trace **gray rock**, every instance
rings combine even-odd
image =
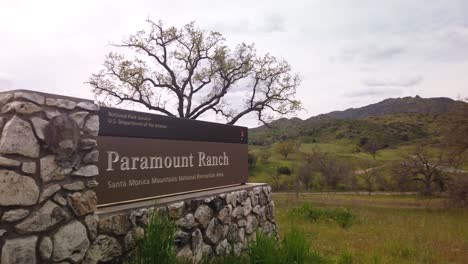
[[[213,218],[206,229],[205,234],[207,239],[210,243],[215,244],[223,237],[224,231],[224,227],[220,221],[218,219],[214,218]]]
[[[71,169],[67,168],[63,168],[58,165],[56,161],[56,156],[54,155],[49,155],[40,159],[40,174],[42,179],[45,183],[49,182],[53,180],[63,180],[67,174],[71,173]]]
[[[99,156],[99,152],[98,150],[94,150],[89,152],[83,157],[83,162],[88,164],[90,163],[94,163],[98,162]]]
[[[25,209],[16,209],[14,210],[6,211],[3,215],[1,219],[4,222],[12,222],[20,220],[25,218],[25,217],[29,215],[30,211]]]
[[[241,203],[239,204],[244,204],[244,203],[248,196],[248,194],[246,190],[242,190],[238,192],[237,197],[237,202]]]
[[[99,235],[93,243],[86,254],[86,259],[85,257],[84,263],[99,263],[111,261],[114,258],[122,254],[122,248],[116,238],[104,235]]]
[[[9,159],[4,157],[0,157],[0,166],[5,167],[14,167],[12,168],[19,167],[21,164],[22,163],[18,161],[13,159]]]
[[[176,255],[177,259],[184,261],[190,261],[192,259],[192,255],[193,255],[192,251],[189,245],[186,246],[177,251]]]
[[[85,120],[89,113],[87,112],[82,111],[80,112],[76,112],[72,114],[70,114],[70,118],[74,120],[78,126],[78,127],[83,128],[84,124],[85,124]]]
[[[265,234],[269,235],[273,235],[275,231],[276,230],[275,225],[268,221],[266,221],[263,226],[263,230]]]
[[[36,183],[32,178],[25,176],[19,174],[15,172],[6,170],[0,170],[0,205],[3,206],[18,205],[27,206],[36,204],[39,197],[39,189]]]
[[[40,95],[35,93],[21,92],[18,92],[14,93],[14,98],[17,99],[24,99],[33,102],[37,104],[42,105],[45,103],[45,99],[44,97]]]
[[[90,214],[85,217],[84,222],[87,228],[91,240],[93,240],[97,237],[98,231],[98,224],[99,218],[98,216],[94,214]]]
[[[98,135],[99,127],[99,117],[96,115],[92,115],[94,116],[90,116],[85,123],[83,128],[84,132],[88,133],[89,135],[96,136]]]
[[[258,221],[256,217],[252,215],[248,215],[247,218],[247,222],[245,230],[246,230],[247,234],[251,234],[255,232],[257,230],[258,226]]]
[[[68,167],[75,166],[77,155],[78,148],[78,144],[80,139],[80,129],[78,126],[68,115],[62,114],[50,120],[49,124],[46,130],[46,140],[47,148],[53,153],[57,155],[57,160],[63,162],[60,164],[68,164],[67,168]]]
[[[75,108],[76,107],[76,103],[72,101],[64,99],[57,99],[47,98],[46,101],[46,105],[51,106],[55,106],[61,108],[70,110]]]
[[[229,255],[231,251],[231,247],[227,240],[228,239],[225,239],[219,243],[216,247],[215,251],[218,256],[227,255]]]
[[[75,262],[81,261],[85,255],[90,243],[87,236],[85,226],[78,221],[74,220],[73,221],[62,227],[54,234],[53,238],[54,250],[53,248],[52,259],[54,261],[61,261],[66,259],[70,259]]]
[[[260,187],[254,187],[253,190],[252,190],[255,195],[259,195],[260,193],[261,191],[262,193],[262,188]]]
[[[53,200],[58,203],[58,204],[63,206],[67,205],[67,202],[65,198],[61,195],[57,193],[57,194],[54,195]]]
[[[36,250],[37,236],[30,236],[28,237],[18,238],[6,240],[6,241],[2,249],[1,258],[0,263],[5,264],[33,264],[37,263],[36,260]]]
[[[179,230],[177,230],[174,237],[174,244],[179,248],[189,244],[190,243],[191,235],[192,234]]]
[[[32,174],[36,173],[36,162],[26,162],[22,164],[22,168],[21,168],[24,173],[27,173]]]
[[[263,223],[267,220],[266,216],[266,212],[265,207],[258,207],[258,209],[254,212],[257,216],[258,219],[261,225]]]
[[[200,223],[203,228],[206,229],[210,222],[213,217],[213,211],[209,206],[205,205],[200,205],[196,210],[194,215],[196,220]]]
[[[204,243],[203,241],[203,237],[202,232],[198,229],[196,229],[192,234],[192,241],[193,261],[195,263],[199,263],[203,258],[212,254],[212,248]]]
[[[51,201],[47,201],[40,209],[34,212],[28,217],[24,220],[15,226],[16,232],[23,234],[39,232],[50,230],[53,227],[59,223],[69,219],[69,215],[61,208]]]
[[[49,236],[48,238],[47,236],[42,238],[39,244],[39,250],[40,256],[42,260],[46,260],[50,259],[51,255],[52,255],[53,247],[52,241]]]
[[[3,229],[0,229],[0,239],[6,232],[7,234],[7,231]]]
[[[62,185],[63,189],[71,191],[80,191],[86,188],[84,182],[80,181],[79,181],[71,183]]]
[[[124,240],[124,245],[125,251],[129,251],[135,248],[136,248],[138,240],[140,240],[144,238],[144,229],[140,227],[136,226],[138,227],[135,227],[126,234]]]
[[[67,199],[69,205],[73,211],[77,216],[81,216],[89,214],[95,212],[97,208],[97,197],[95,192],[91,191],[87,191],[83,193],[79,192],[76,192],[68,195]]]
[[[99,106],[93,103],[87,102],[80,102],[77,104],[77,108],[78,107],[85,110],[91,111],[95,111],[99,110]]]
[[[233,247],[234,255],[236,256],[240,256],[244,247],[244,245],[243,244],[239,242],[240,243],[235,243]]]
[[[61,115],[62,113],[55,109],[47,109],[45,110],[44,111],[46,116],[49,120],[52,119],[57,116]]]
[[[109,217],[102,219],[99,220],[99,227],[100,233],[107,233],[117,235],[125,235],[129,229],[130,223],[127,218],[128,217],[124,214],[120,214],[116,215],[113,215]]]
[[[244,243],[246,238],[246,233],[245,228],[239,228],[239,241],[240,239],[241,243]]]
[[[12,102],[7,104],[3,107],[2,112],[3,113],[15,113],[22,114],[26,115],[36,113],[42,111],[42,108],[33,103],[27,102],[14,101]]]
[[[32,131],[32,128],[30,124],[16,116],[14,116],[8,121],[3,130],[2,136],[0,142],[0,152],[6,154],[17,154],[28,157],[35,158],[39,157],[39,145]]]
[[[175,222],[181,228],[185,230],[190,230],[198,225],[197,224],[197,223],[193,214],[188,213],[190,214],[185,215],[185,217],[181,218]]]
[[[263,191],[259,193],[258,196],[259,200],[259,204],[262,206],[264,206],[268,204],[268,198],[266,194]]]
[[[229,203],[234,207],[236,206],[237,202],[237,194],[236,192],[232,192],[232,193],[227,194],[226,200],[228,204]]]
[[[86,177],[93,177],[98,175],[99,174],[98,167],[95,165],[87,165],[80,167],[80,168],[72,173],[72,175]]]
[[[244,212],[244,208],[241,206],[237,206],[237,208],[236,206],[232,212],[232,217],[236,219],[238,219],[242,218]]]
[[[228,242],[233,243],[240,242],[239,231],[239,229],[237,225],[235,224],[233,224],[229,226],[227,237]]]
[[[231,222],[232,205],[230,204],[228,205],[227,205],[222,209],[219,211],[218,216],[217,216],[220,221],[224,224],[230,224]]]
[[[237,225],[240,227],[244,227],[248,224],[247,223],[246,219],[241,219],[237,221]]]
[[[81,139],[79,145],[81,149],[91,149],[97,146],[97,141],[93,139]]]
[[[216,212],[218,212],[225,207],[226,203],[227,202],[219,197],[214,197],[209,203],[210,207]]]
[[[35,131],[38,138],[44,141],[45,139],[45,130],[49,122],[41,118],[36,117],[32,117],[31,120],[32,123]]]
[[[252,207],[250,198],[247,198],[244,203],[243,208],[243,215],[245,216],[249,215],[252,211]]]
[[[5,94],[0,94],[0,105],[6,104],[9,100],[13,98],[13,94],[9,93]]]
[[[53,184],[53,185],[46,187],[43,191],[40,196],[39,201],[41,203],[48,198],[60,190],[61,188],[59,184]]]
[[[179,202],[168,205],[168,211],[169,217],[173,219],[177,219],[181,217],[183,215],[185,207],[185,203],[182,201],[183,202]]]
[[[254,207],[259,204],[259,200],[257,195],[253,194],[255,193],[251,191],[249,194],[249,196],[251,200],[252,206]]]

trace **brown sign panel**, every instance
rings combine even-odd
[[[100,152],[99,165],[99,184],[97,188],[100,206],[108,205],[153,198],[160,196],[207,189],[238,184],[247,182],[247,144],[216,142],[122,137],[98,136],[98,148]]]

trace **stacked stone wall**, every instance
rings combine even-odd
[[[274,214],[274,205],[270,186],[247,186],[235,191],[205,195],[195,193],[188,198],[175,199],[168,204],[155,203],[140,209],[127,209],[110,213],[101,213],[97,208],[98,196],[94,190],[98,183],[98,162],[97,138],[99,130],[98,106],[91,101],[21,90],[0,93],[0,264],[27,263],[126,263],[132,256],[138,239],[142,237],[150,214],[155,210],[168,215],[178,226],[174,247],[178,257],[191,259],[196,263],[205,255],[212,256],[230,253],[240,254],[250,240],[255,239],[255,233],[259,230],[277,237],[277,229]]]
[[[96,114],[98,106],[89,101],[62,97],[55,97],[26,91],[0,93],[0,230],[0,264],[19,263],[77,263],[83,260],[90,245],[97,232],[96,228],[98,219],[96,215],[97,196],[93,189],[96,185],[98,153],[96,149],[99,120]]]

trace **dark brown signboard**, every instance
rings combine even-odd
[[[200,121],[181,119],[151,114],[108,108],[101,108],[100,113],[100,132],[98,140],[98,148],[100,152],[99,165],[99,184],[97,188],[100,206],[110,205],[154,198],[169,195],[202,190],[245,183],[247,179],[247,128]]]

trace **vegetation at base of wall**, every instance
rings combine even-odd
[[[300,216],[315,222],[320,220],[327,221],[331,220],[336,222],[340,226],[343,228],[349,228],[357,219],[357,215],[349,209],[343,208],[320,208],[312,206],[309,204],[303,204],[302,206],[291,209],[290,214],[292,216]]]
[[[145,229],[144,237],[137,242],[137,246],[134,258],[131,264],[172,264],[177,262],[173,246],[174,244],[175,233],[177,229],[176,224],[166,216],[162,216],[155,212],[153,212],[150,216],[148,223]]]
[[[208,257],[202,261],[202,264],[264,264],[324,264],[329,262],[311,249],[311,244],[302,231],[298,229],[292,228],[284,234],[284,239],[279,242],[274,237],[268,236],[260,232],[256,232],[256,239],[250,243],[244,253],[240,256],[229,255],[215,258]]]

